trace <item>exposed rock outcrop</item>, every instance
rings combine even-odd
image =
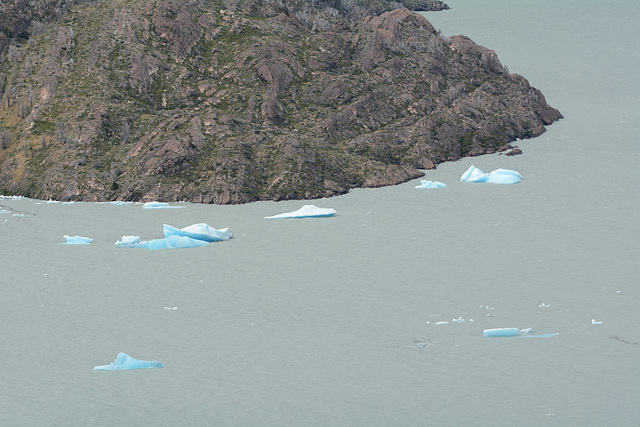
[[[495,53],[464,36],[442,37],[424,17],[405,8],[383,10],[393,2],[265,0],[229,0],[208,2],[163,0],[128,3],[107,0],[99,2],[77,2],[38,26],[38,31],[23,39],[5,32],[0,72],[0,193],[17,193],[36,198],[71,200],[186,200],[203,203],[242,203],[258,200],[303,199],[346,193],[350,188],[392,185],[424,175],[422,171],[445,161],[495,152],[514,140],[540,135],[548,125],[562,117],[524,77],[507,72]],[[414,7],[438,3],[413,0]]]

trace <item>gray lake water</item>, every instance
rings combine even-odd
[[[528,78],[565,117],[539,138],[518,143],[525,155],[513,157],[490,155],[442,165],[424,178],[447,183],[447,189],[414,189],[420,180],[389,188],[358,190],[344,196],[314,201],[262,202],[239,206],[181,205],[180,209],[143,210],[141,205],[47,203],[26,199],[0,199],[0,235],[0,372],[0,425],[15,426],[471,426],[571,426],[638,425],[640,392],[639,188],[640,82],[640,3],[634,1],[556,0],[450,0],[451,11],[425,14],[445,35],[466,34],[478,43],[495,50],[504,65]],[[200,248],[158,251],[114,248],[114,242],[131,233],[149,239],[162,237],[162,223],[180,227],[202,222],[231,229],[235,238]],[[472,164],[487,172],[499,168],[518,170],[524,177],[517,185],[461,184],[460,175]],[[166,368],[107,372],[92,370],[113,361],[119,351],[142,360],[160,360]],[[268,220],[263,217],[294,210],[309,203],[338,210],[338,216],[322,219]],[[505,327],[560,333],[552,338],[483,338],[483,329]],[[61,245],[65,234],[93,237],[91,246]]]

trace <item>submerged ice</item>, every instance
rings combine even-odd
[[[325,217],[334,216],[337,212],[336,210],[329,208],[320,208],[314,205],[305,205],[296,211],[284,213],[272,216],[265,217],[265,219],[295,218],[320,217]]]
[[[163,368],[165,365],[158,361],[149,361],[139,360],[131,357],[125,353],[120,352],[115,360],[108,365],[95,366],[92,370],[130,370],[135,369],[158,368]]]
[[[466,182],[484,182],[498,184],[514,184],[520,182],[522,178],[522,175],[516,171],[504,169],[498,169],[488,173],[486,173],[472,165],[465,172],[461,177],[461,181]]]

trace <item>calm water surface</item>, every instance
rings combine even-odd
[[[446,35],[464,34],[495,51],[509,69],[528,78],[566,117],[538,139],[520,142],[522,157],[485,156],[442,165],[425,177],[447,183],[446,189],[417,190],[418,180],[390,188],[354,191],[346,196],[308,202],[263,202],[240,206],[183,205],[181,209],[145,210],[139,205],[45,203],[33,200],[0,199],[0,240],[0,303],[2,380],[0,425],[138,426],[165,425],[274,426],[635,425],[640,417],[640,303],[638,250],[640,97],[639,3],[626,1],[564,1],[450,0],[451,11],[425,14]],[[200,248],[166,251],[115,248],[113,242],[130,233],[149,239],[162,237],[162,223],[181,227],[200,222],[233,230],[234,239]],[[499,167],[520,171],[524,181],[512,186],[460,183],[459,176],[472,164],[488,172]],[[120,350],[138,359],[163,361],[165,369],[99,372],[91,368],[112,362]],[[339,211],[333,219],[267,220],[263,217],[294,210],[309,202]],[[482,329],[500,327],[532,328],[539,332],[560,332],[557,337],[534,339],[484,339]],[[89,246],[60,245],[65,234],[93,237]]]

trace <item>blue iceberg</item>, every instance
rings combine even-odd
[[[200,223],[198,224],[194,224],[181,229],[176,228],[166,224],[163,225],[165,238],[172,236],[183,236],[202,241],[209,242],[228,240],[232,237],[232,233],[228,228],[216,229],[204,223]]]
[[[140,236],[123,236],[121,240],[116,242],[115,246],[120,248],[124,247],[133,248],[144,248],[152,250],[168,249],[187,248],[197,247],[207,245],[208,241],[199,240],[184,236],[173,235],[162,239],[156,239],[148,241],[141,241]]]
[[[466,182],[484,182],[498,184],[514,184],[520,182],[522,178],[522,175],[516,171],[504,169],[498,169],[488,173],[486,173],[472,165],[465,172],[461,177],[461,181]]]
[[[64,235],[63,237],[67,240],[65,244],[64,242],[63,244],[84,245],[92,243],[93,239],[91,238],[80,236],[74,236]]]
[[[92,370],[105,370],[109,371],[118,370],[146,369],[147,368],[163,368],[165,365],[158,361],[147,361],[135,359],[126,354],[127,353],[120,352],[117,356],[116,360],[109,365],[95,366]]]
[[[537,334],[530,328],[520,330],[517,328],[498,328],[494,329],[484,329],[484,338],[507,337],[524,337],[537,338],[552,337],[557,335],[560,333],[553,333]]]
[[[445,188],[447,184],[442,183],[442,182],[426,180],[421,180],[421,184],[415,187],[416,188]]]
[[[296,211],[284,213],[272,216],[265,217],[265,219],[295,218],[322,217],[327,217],[334,216],[337,212],[336,210],[329,208],[320,208],[314,205],[304,205],[303,207]]]
[[[152,202],[148,202],[143,205],[143,209],[157,209],[176,208],[182,208],[185,206],[172,206],[167,203],[154,201]]]

